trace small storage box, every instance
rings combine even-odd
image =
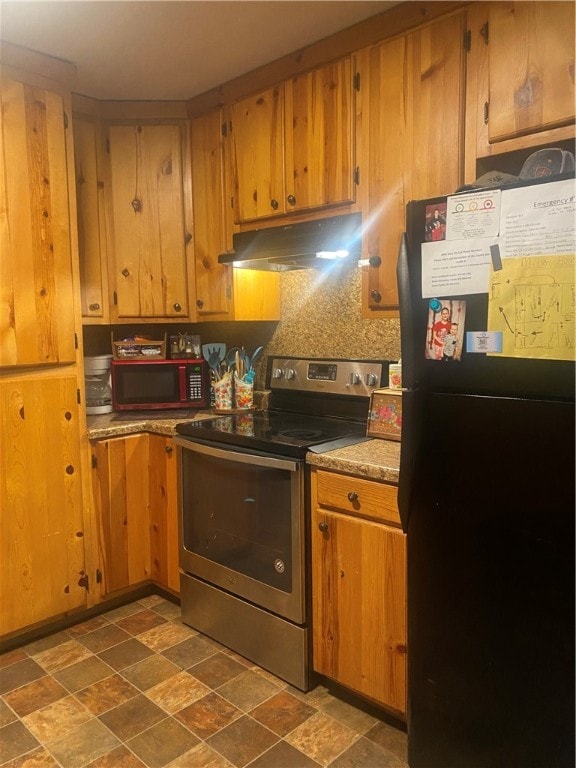
[[[166,346],[167,338],[165,333],[164,340],[149,340],[138,337],[133,340],[129,340],[115,341],[112,337],[112,350],[114,359],[123,360],[166,359]]]
[[[401,441],[402,409],[402,390],[384,388],[372,391],[367,428],[367,437],[380,438]]]

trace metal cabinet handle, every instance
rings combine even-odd
[[[328,523],[324,521],[323,521],[319,523],[318,527],[321,532],[327,532],[329,528]]]
[[[373,301],[377,303],[380,303],[382,299],[381,293],[377,290],[373,290],[370,292],[370,296]]]
[[[165,450],[166,454],[170,455],[173,451],[173,447],[168,445],[166,447],[165,445]]]
[[[182,308],[180,304],[179,303],[175,303],[173,306],[173,307],[176,312],[180,312]]]
[[[294,195],[290,194],[289,196],[288,194],[287,200],[290,205],[295,205],[296,203],[296,199]]]
[[[358,495],[356,492],[350,491],[347,495],[348,500],[353,503],[357,501],[358,499]]]
[[[277,200],[276,199],[272,199],[270,202],[270,204],[273,210],[277,210],[279,206],[279,204]]]
[[[130,274],[129,270],[125,267],[122,271],[122,275],[126,277],[128,277]]]
[[[197,307],[201,309],[204,305],[204,301],[201,299],[197,299],[196,303]]]
[[[88,307],[90,311],[96,311],[100,309],[100,304],[96,303],[92,303]]]

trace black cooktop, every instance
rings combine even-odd
[[[298,458],[303,458],[309,449],[320,452],[363,440],[366,434],[366,423],[344,419],[293,413],[269,411],[257,411],[244,414],[238,413],[220,416],[210,419],[178,424],[175,431],[183,437],[207,443],[222,443],[229,447],[259,451]]]

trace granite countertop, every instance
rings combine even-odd
[[[210,410],[197,410],[184,409],[172,411],[163,410],[155,413],[148,411],[140,413],[136,411],[109,414],[87,417],[87,427],[88,439],[93,440],[124,436],[141,432],[149,432],[168,436],[176,434],[176,425],[184,422],[212,418],[215,414]]]
[[[307,463],[321,468],[390,483],[398,483],[400,459],[400,443],[382,439],[369,439],[362,442],[319,454],[311,452],[307,453]],[[171,436],[176,434],[176,425],[183,422],[213,418],[214,414],[210,409],[202,410],[183,409],[171,411],[165,410],[154,412],[150,411],[142,412],[132,411],[87,417],[88,439],[94,440],[125,436],[142,432]]]
[[[319,454],[311,452],[307,453],[307,463],[317,467],[390,483],[398,484],[400,460],[400,443],[383,439],[368,439],[368,440],[331,451]]]

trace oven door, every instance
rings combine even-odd
[[[221,447],[175,437],[180,455],[180,565],[183,571],[214,585],[298,624],[305,624],[304,569],[305,509],[304,462]]]

